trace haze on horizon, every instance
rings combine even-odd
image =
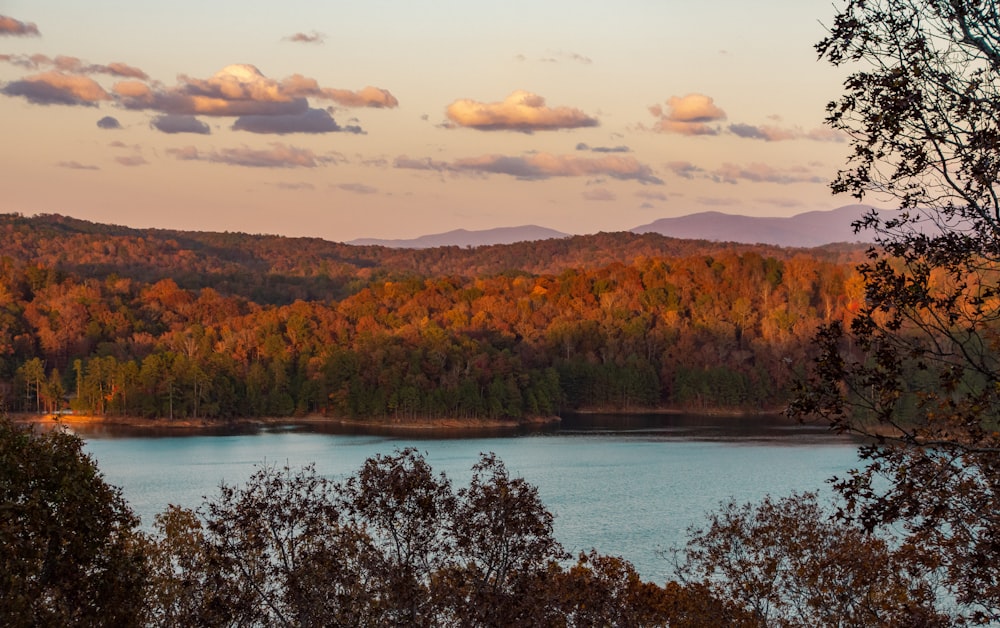
[[[301,0],[282,2],[215,2],[131,3],[16,0],[0,4],[0,163],[5,181],[0,212],[54,213],[129,226],[307,235],[342,241],[365,237],[408,238],[444,231],[535,224],[569,233],[625,230],[662,218],[709,210],[758,216],[788,216],[847,204],[831,195],[827,184],[846,159],[847,143],[822,125],[825,104],[842,90],[839,73],[817,60],[812,45],[821,38],[834,8],[821,0],[700,3],[628,1],[614,7],[595,2],[411,3],[392,0],[352,5],[349,11]]]

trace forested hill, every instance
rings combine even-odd
[[[210,287],[224,295],[240,296],[264,304],[284,304],[299,300],[338,300],[374,282],[416,276],[481,276],[520,271],[531,274],[557,274],[569,268],[595,269],[615,262],[629,264],[640,258],[674,257],[751,252],[781,260],[805,253],[821,261],[856,262],[862,257],[864,246],[844,244],[807,249],[676,239],[653,233],[616,232],[511,244],[463,248],[452,246],[423,249],[408,249],[351,245],[314,238],[134,228],[90,222],[54,214],[25,217],[18,214],[0,214],[0,255],[20,263],[36,264],[83,278],[102,279],[112,274],[148,283],[170,278],[186,290]]]
[[[864,254],[858,246],[795,249],[676,240],[653,234],[608,233],[509,245],[411,250],[351,246],[318,239],[137,229],[96,224],[58,216],[22,217],[0,216],[0,404],[9,409],[30,411],[66,407],[107,415],[220,418],[318,413],[372,420],[523,418],[574,409],[719,408],[763,409],[779,407],[787,400],[789,384],[812,356],[811,338],[819,323],[851,319],[864,294],[853,264]]]

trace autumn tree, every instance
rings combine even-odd
[[[877,243],[860,269],[866,285],[865,300],[848,331],[838,324],[827,326],[816,337],[823,354],[791,409],[799,416],[821,413],[838,429],[876,436],[876,443],[861,450],[867,466],[837,484],[849,507],[846,514],[870,530],[893,525],[905,531],[905,542],[926,549],[966,622],[1000,621],[1000,544],[1000,378],[1000,92],[1000,7],[982,0],[849,0],[816,50],[831,64],[851,69],[842,97],[828,106],[828,123],[849,138],[853,149],[848,164],[833,183],[833,189],[891,207],[869,213],[855,226],[873,231]]]
[[[926,569],[919,568],[911,555],[917,550],[905,544],[899,545],[866,533],[860,526],[846,526],[832,519],[818,504],[815,494],[800,494],[777,500],[767,497],[759,505],[730,502],[711,515],[706,528],[692,530],[686,548],[679,554],[677,571],[683,584],[703,587],[715,599],[726,600],[763,626],[950,626],[950,619],[935,609],[937,599]]]
[[[0,624],[7,626],[139,626],[144,622],[146,577],[144,539],[137,529],[139,522],[118,491],[104,481],[93,460],[83,452],[81,438],[59,430],[39,433],[0,417]]]
[[[332,483],[316,474],[312,467],[296,470],[263,466],[242,486],[221,485],[219,495],[206,503],[200,515],[174,506],[156,518],[160,535],[153,555],[152,621],[158,625],[287,625],[306,626],[378,624],[385,611],[370,590],[376,552],[364,530],[342,526]]]
[[[689,587],[674,582],[665,587],[643,581],[628,560],[589,552],[572,564],[552,534],[553,517],[540,501],[536,488],[520,478],[512,477],[498,457],[487,453],[474,465],[469,485],[455,491],[445,474],[435,474],[423,456],[412,448],[368,459],[356,473],[339,484],[319,476],[312,466],[297,470],[260,467],[244,486],[225,486],[197,512],[174,507],[157,517],[159,535],[150,546],[150,583],[147,620],[151,625],[432,626],[703,626],[722,621],[735,626],[757,626],[748,613],[697,584]]]

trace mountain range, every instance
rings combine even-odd
[[[411,239],[388,239],[366,238],[353,240],[346,243],[353,245],[376,245],[394,248],[431,248],[443,246],[481,246],[550,239],[566,238],[572,235],[551,229],[534,225],[515,226],[473,231],[460,229],[437,234],[426,235]]]
[[[634,233],[656,233],[673,238],[756,244],[768,244],[787,247],[814,247],[836,242],[867,242],[872,240],[865,232],[855,234],[851,224],[872,208],[862,205],[850,205],[827,211],[812,211],[788,217],[757,217],[711,211],[661,219],[628,230]],[[362,245],[377,245],[395,248],[430,248],[442,246],[480,246],[569,237],[567,233],[534,225],[472,231],[461,229],[409,239],[379,239],[371,238],[352,240],[347,244]]]

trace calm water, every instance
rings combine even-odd
[[[648,579],[664,582],[672,567],[657,551],[683,545],[688,527],[704,522],[704,514],[730,498],[748,502],[769,494],[780,496],[796,491],[815,490],[829,493],[825,480],[856,465],[856,443],[778,420],[647,416],[612,417],[588,416],[567,419],[560,428],[541,432],[458,438],[436,435],[416,437],[315,432],[313,428],[294,427],[239,434],[150,436],[119,431],[81,432],[108,481],[119,486],[148,527],[154,515],[172,503],[195,508],[222,483],[242,483],[260,463],[297,466],[314,463],[321,474],[338,480],[355,472],[367,457],[412,445],[421,450],[436,471],[444,471],[456,486],[466,483],[480,452],[496,452],[512,472],[536,485],[546,506],[555,514],[555,537],[572,553],[591,549],[626,557]]]

